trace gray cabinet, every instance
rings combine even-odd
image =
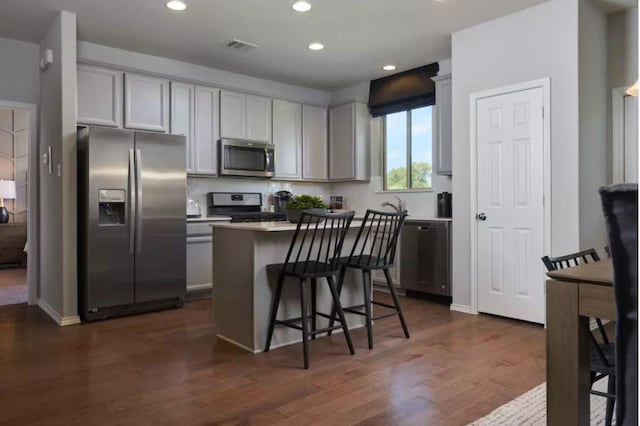
[[[339,106],[332,107],[329,112],[329,125],[330,129],[329,140],[329,180],[338,181],[369,180],[370,176],[370,116],[366,105],[361,103],[351,103]]]
[[[122,107],[122,94],[123,72],[81,64],[77,68],[77,122],[81,124],[96,125],[114,127],[122,127],[123,112]]]
[[[434,135],[433,154],[434,170],[436,174],[445,175],[452,175],[452,85],[451,74],[444,75],[431,78],[435,81],[436,91],[436,105],[434,119]]]
[[[169,102],[170,84],[169,80],[152,77],[144,75],[126,73],[124,77],[124,127],[131,129],[168,132],[170,127],[169,119],[170,115],[169,112],[170,104]]]
[[[220,95],[220,133],[222,138],[245,139],[267,142],[271,142],[271,134],[272,112],[271,107],[272,99],[268,98],[223,90]]]
[[[323,181],[328,179],[328,143],[327,120],[327,109],[322,107],[303,105],[302,110],[302,115],[303,167],[302,171],[304,180],[321,180]]]
[[[281,100],[273,100],[273,142],[275,146],[275,164],[276,178],[285,179],[302,179],[302,105],[300,104]]]
[[[171,82],[171,107],[170,132],[173,134],[185,135],[186,139],[186,168],[187,172],[192,172],[194,168],[194,131],[195,115],[194,117],[195,102],[194,95],[195,89],[193,85],[175,82]]]
[[[193,148],[193,168],[192,173],[206,175],[217,175],[217,142],[219,138],[219,96],[220,90],[210,87],[196,86],[195,91],[195,142]]]

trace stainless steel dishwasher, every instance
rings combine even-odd
[[[408,219],[403,229],[401,239],[401,257],[400,261],[401,279],[401,287],[406,290],[410,290],[446,296],[451,296],[451,254],[450,221],[415,221]]]

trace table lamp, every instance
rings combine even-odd
[[[0,180],[0,223],[4,224],[9,222],[9,213],[4,204],[4,199],[15,199],[16,194],[15,187],[15,181],[9,180]]]

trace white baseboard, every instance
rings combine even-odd
[[[80,317],[76,315],[77,316],[71,316],[63,317],[57,312],[47,303],[43,299],[38,299],[38,306],[54,320],[58,325],[63,326],[75,325],[81,323]]]
[[[207,290],[212,289],[212,283],[206,283],[202,284],[198,284],[187,286],[186,291],[189,292]]]
[[[254,350],[229,338],[216,333],[216,337],[219,338],[244,350],[250,352],[254,354],[262,353],[264,349],[258,349]],[[271,350],[303,342],[301,336],[300,339],[296,339],[296,340],[278,344],[272,344],[269,350]],[[356,329],[361,328],[365,326],[365,323],[360,325],[356,325],[349,328],[350,331]],[[343,329],[337,329],[332,332],[335,334],[339,333],[343,333]],[[321,333],[316,336],[321,337],[327,336],[327,333]]]
[[[458,312],[460,312],[473,315],[477,315],[478,313],[479,312],[473,310],[471,306],[467,305],[455,304],[453,302],[450,306],[450,310]]]
[[[246,351],[250,352],[254,354],[262,352],[262,350],[254,350],[229,338],[226,337],[216,333],[216,337],[220,339],[236,346]]]

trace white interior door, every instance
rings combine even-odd
[[[633,96],[625,96],[624,101],[624,182],[638,183],[638,98]]]
[[[544,323],[544,269],[540,259],[544,254],[544,141],[543,88],[535,88],[479,99],[476,106],[477,140],[477,271],[478,311],[513,318],[540,323]]]

